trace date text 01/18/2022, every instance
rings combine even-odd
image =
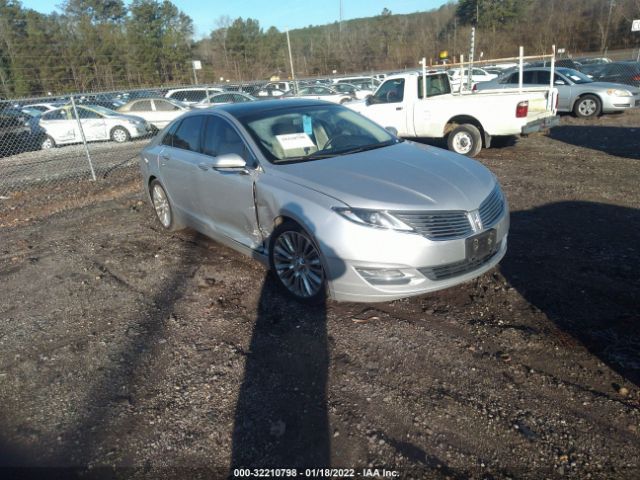
[[[399,478],[399,472],[382,468],[345,469],[339,468],[308,468],[303,470],[294,468],[266,468],[258,469],[238,468],[233,470],[233,477],[238,478],[252,477],[271,478],[293,478],[297,477],[306,478],[354,478],[358,477],[365,478]]]

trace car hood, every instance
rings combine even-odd
[[[463,156],[437,148],[406,141],[399,144],[359,153],[305,162],[272,166],[270,171],[286,180],[325,194],[352,207],[393,210],[475,210],[497,184],[493,174],[479,162]]]
[[[573,86],[581,88],[591,89],[595,88],[604,90],[607,89],[622,89],[627,90],[634,94],[640,93],[640,89],[630,85],[626,84],[607,82],[594,81],[594,82],[582,84],[577,84]]]

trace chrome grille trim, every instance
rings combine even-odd
[[[436,211],[432,212],[424,211],[413,212],[407,211],[393,211],[392,214],[400,220],[410,226],[418,233],[432,240],[446,240],[466,237],[473,232],[466,212],[462,211]]]
[[[489,262],[500,251],[501,243],[500,241],[496,246],[496,250],[485,257],[471,261],[465,260],[435,267],[426,267],[418,269],[421,274],[433,281],[439,281],[448,279],[469,273],[480,268]]]
[[[499,220],[503,213],[505,208],[503,195],[498,186],[496,186],[486,199],[482,202],[479,208],[479,213],[484,229],[490,228]]]

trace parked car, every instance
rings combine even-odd
[[[640,87],[640,63],[631,61],[627,62],[613,62],[600,65],[597,69],[593,70],[591,74],[594,80],[601,82],[612,82],[622,84],[631,85],[635,87]]]
[[[43,102],[41,103],[25,104],[25,108],[35,109],[40,111],[41,113],[56,109],[64,106],[67,102]]]
[[[317,85],[319,86],[313,86],[301,88],[298,90],[297,94],[291,91],[281,97],[284,99],[300,97],[304,97],[319,100],[330,101],[328,102],[343,104],[352,100],[352,96],[341,93],[331,88]]]
[[[133,138],[138,138],[152,133],[152,129],[149,123],[142,117],[119,113],[101,106],[89,105],[78,105],[76,108],[86,141],[112,140],[119,143],[125,142]],[[39,124],[45,133],[41,145],[41,149],[48,149],[62,145],[82,142],[82,137],[76,116],[74,114],[72,106],[68,105],[61,108],[44,113],[39,120]]]
[[[582,66],[591,65],[598,65],[603,64],[610,63],[613,61],[609,58],[605,57],[585,57],[581,58],[576,58],[575,61],[580,63]]]
[[[162,129],[171,121],[192,108],[188,105],[176,100],[165,98],[142,98],[131,101],[117,110],[118,112],[126,114],[131,113],[144,119],[157,129]]]
[[[509,224],[508,205],[495,176],[480,163],[462,156],[398,138],[378,125],[341,105],[295,98],[285,102],[252,102],[224,105],[214,109],[193,111],[174,121],[141,152],[140,167],[158,221],[167,231],[190,227],[230,247],[262,261],[272,269],[277,283],[295,299],[311,303],[323,300],[326,294],[337,300],[363,302],[387,301],[447,288],[471,280],[495,266],[506,253]]]
[[[373,92],[382,83],[379,79],[369,76],[354,76],[350,77],[343,77],[334,79],[334,83],[348,83],[357,86],[363,90],[367,90]]]
[[[207,99],[212,95],[223,92],[223,89],[215,87],[190,87],[186,88],[172,89],[167,91],[165,97],[180,101],[189,105],[197,103]]]
[[[453,90],[458,90],[462,81],[463,88],[468,86],[469,70],[468,68],[462,69],[462,76],[461,73],[461,69],[457,68],[448,69],[447,71]],[[472,85],[477,83],[484,82],[497,78],[499,74],[490,73],[483,69],[475,67],[471,68],[471,79]]]
[[[209,98],[198,103],[193,105],[196,108],[206,108],[222,104],[231,103],[240,103],[245,102],[256,101],[256,98],[250,95],[238,92],[223,92],[213,95],[209,96]]]
[[[351,84],[345,83],[336,83],[329,87],[342,94],[349,95],[353,99],[363,99],[367,96],[371,94],[370,92],[361,90],[357,87]]]
[[[558,91],[558,111],[565,112],[574,112],[577,116],[586,118],[598,116],[602,113],[608,113],[625,110],[634,107],[640,106],[640,89],[617,83],[595,82],[583,73],[568,68],[558,67],[554,73],[554,86]],[[523,72],[523,85],[528,87],[550,85],[550,68],[526,68]],[[489,82],[485,82],[477,85],[477,91],[518,87],[519,76],[518,72],[514,72]]]
[[[471,94],[452,93],[448,75],[443,72],[428,72],[425,77],[416,71],[388,76],[372,96],[363,101],[348,102],[347,106],[385,127],[393,127],[400,136],[408,138],[445,138],[449,149],[472,157],[478,154],[483,147],[489,148],[494,137],[530,134],[556,125],[560,119],[556,116],[554,90],[549,88],[539,88],[521,92],[517,91]],[[426,99],[423,92],[426,85]]]
[[[36,116],[32,116],[18,109],[12,108],[4,108],[0,107],[0,156],[11,155],[32,149],[40,143],[42,136],[42,132],[38,127]]]
[[[126,102],[120,98],[114,97],[108,94],[97,94],[93,95],[83,95],[76,99],[76,103],[79,104],[99,106],[114,110],[124,105]]]

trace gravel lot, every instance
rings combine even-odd
[[[261,265],[192,232],[162,233],[143,198],[135,168],[119,169],[98,183],[76,182],[22,192],[0,202],[0,466],[61,467],[23,472],[41,476],[123,478],[225,478],[233,467],[324,467],[375,468],[397,471],[401,478],[468,479],[539,478],[639,478],[640,432],[640,209],[640,111],[585,122],[568,116],[549,136],[537,135],[481,153],[479,160],[498,174],[510,202],[512,217],[509,251],[499,268],[466,285],[408,300],[368,305],[330,302],[314,309],[303,308],[282,297]]]

